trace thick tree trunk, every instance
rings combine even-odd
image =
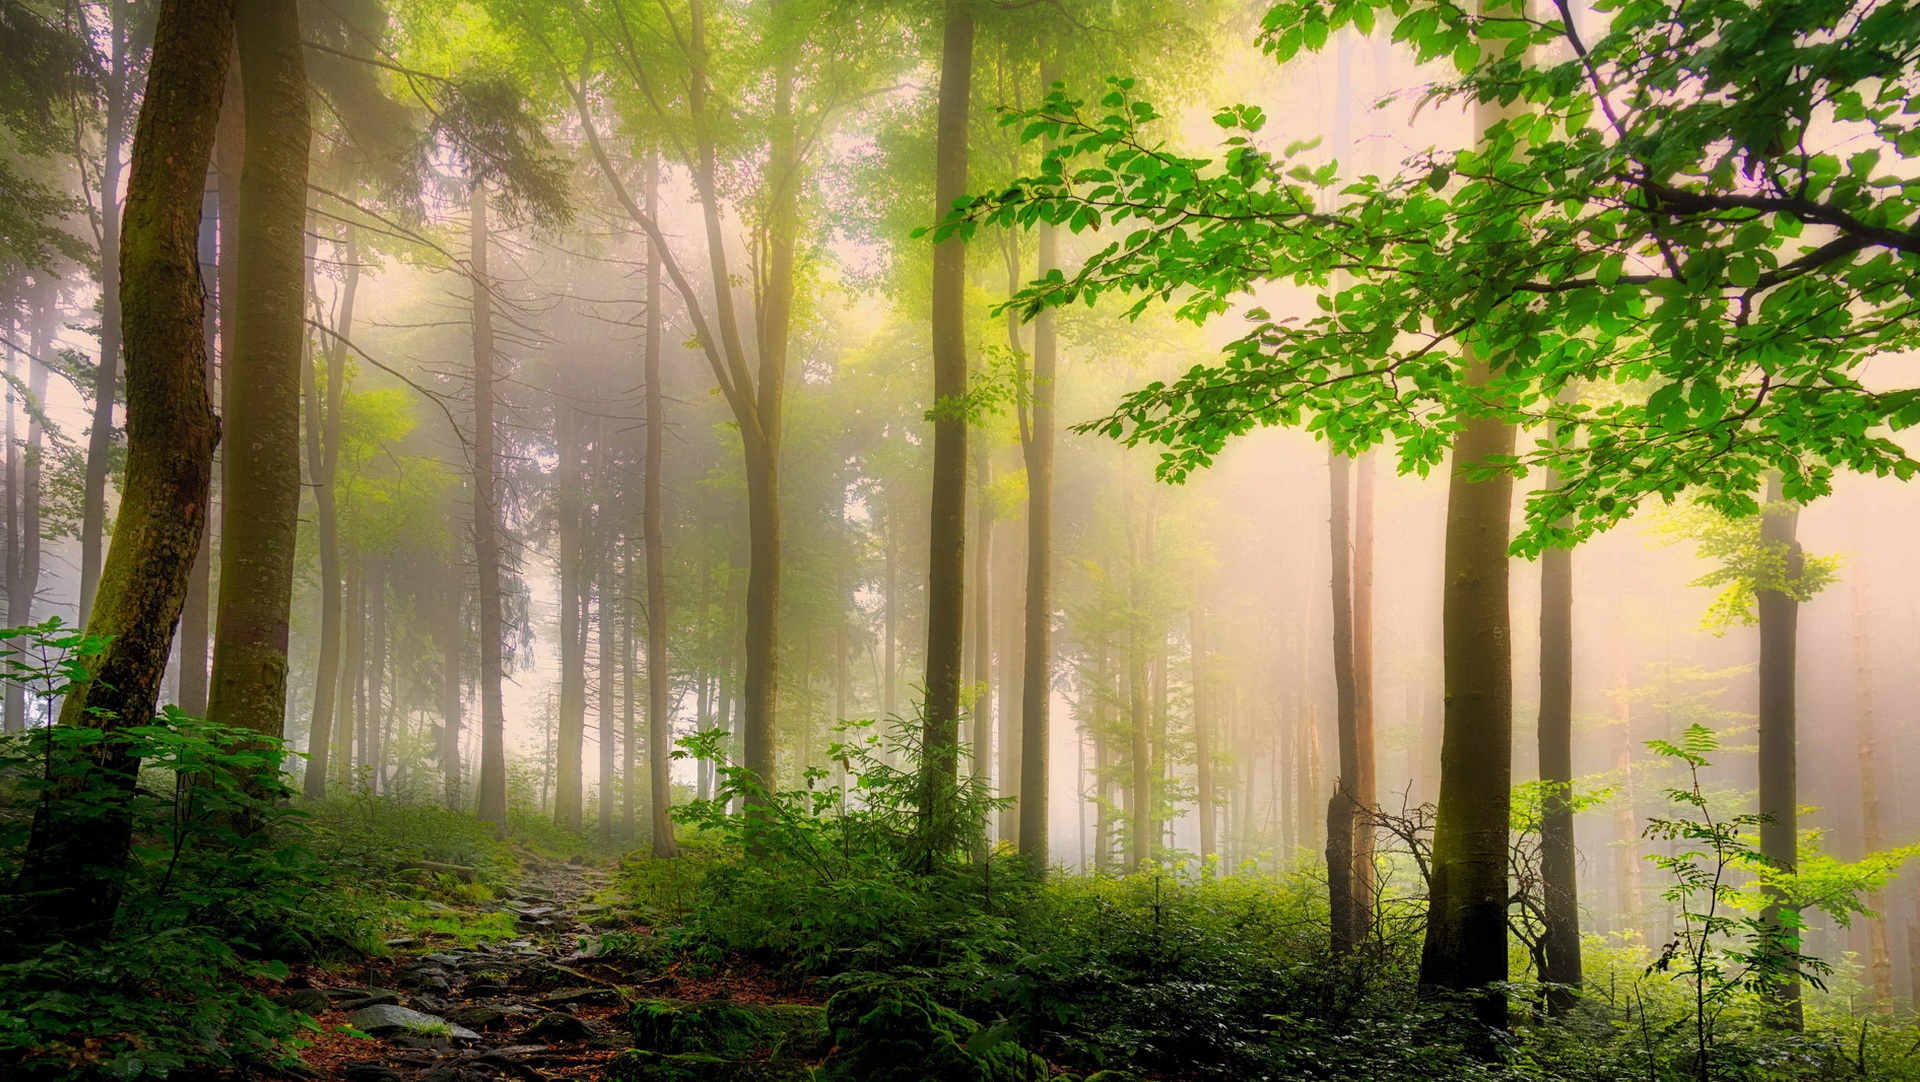
[[[676,856],[671,817],[671,748],[667,637],[663,481],[665,421],[662,361],[661,253],[650,243],[647,261],[647,322],[644,344],[645,424],[643,527],[647,585],[648,742],[652,852],[655,857]],[[658,160],[649,160],[646,200],[649,214],[657,214],[659,181]]]
[[[931,300],[934,409],[927,605],[927,630],[921,814],[931,847],[944,845],[951,793],[957,774],[965,604],[966,488],[968,426],[963,405],[968,386],[965,316],[965,242],[955,235],[934,246]],[[966,192],[974,26],[969,0],[947,0],[937,116],[935,176],[936,215],[942,215]]]
[[[1544,918],[1543,941],[1545,968],[1539,977],[1551,986],[1547,999],[1554,1013],[1570,1010],[1582,981],[1577,864],[1572,803],[1573,619],[1573,575],[1570,548],[1551,548],[1541,558],[1540,664],[1540,705],[1538,719],[1538,772],[1544,788],[1541,816],[1541,865]]]
[[[1513,453],[1515,428],[1495,418],[1470,418],[1456,439],[1452,460],[1445,545],[1443,607],[1445,710],[1440,789],[1433,845],[1433,879],[1420,976],[1422,987],[1470,998],[1478,1018],[1490,1028],[1506,1027],[1506,994],[1488,987],[1508,979],[1507,930],[1512,718],[1508,552],[1513,478],[1505,472],[1473,477],[1491,459]],[[1485,381],[1486,362],[1474,358],[1469,379]]]
[[[309,107],[300,25],[295,7],[275,0],[238,0],[234,23],[247,112],[236,253],[241,289],[235,299],[236,351],[227,372],[242,408],[225,418],[228,461],[235,467],[225,480],[220,589],[208,713],[209,720],[277,738],[284,732],[290,608],[301,488],[300,393],[305,330],[305,200],[310,136]]]
[[[91,633],[110,638],[88,681],[68,690],[60,722],[73,727],[99,727],[107,737],[72,765],[64,790],[90,789],[99,794],[87,818],[39,815],[17,885],[26,902],[15,916],[53,931],[98,933],[114,918],[119,899],[118,871],[128,854],[133,824],[127,809],[140,767],[116,731],[150,720],[205,522],[218,427],[206,393],[202,292],[196,249],[200,200],[230,54],[232,15],[227,0],[160,0],[146,92],[131,154],[120,303],[127,322],[128,483],[87,623]]]
[[[504,827],[508,816],[504,741],[503,668],[504,624],[502,584],[494,395],[495,344],[492,328],[491,283],[488,270],[487,194],[483,180],[472,185],[470,210],[474,379],[474,433],[472,446],[474,477],[473,539],[478,575],[478,630],[480,649],[481,746],[476,810],[480,819]]]
[[[1763,588],[1756,595],[1760,640],[1758,675],[1759,778],[1760,852],[1779,871],[1792,872],[1797,866],[1797,747],[1796,716],[1797,602],[1789,593]],[[1770,477],[1761,526],[1762,543],[1784,554],[1783,570],[1788,581],[1798,579],[1804,567],[1804,555],[1797,538],[1798,507],[1785,501],[1779,476]],[[1804,1026],[1798,972],[1789,966],[1786,973],[1769,981],[1765,991],[1779,1024],[1797,1030]],[[1796,913],[1779,894],[1772,894],[1763,916],[1793,949],[1799,949],[1801,935]]]

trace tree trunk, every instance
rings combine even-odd
[[[900,607],[899,603],[898,514],[898,499],[889,486],[886,495],[884,555],[885,602],[883,616],[883,719],[890,720],[898,716],[898,651]]]
[[[645,424],[643,532],[647,585],[648,744],[652,854],[657,857],[676,856],[671,817],[671,741],[667,641],[668,617],[666,602],[663,478],[665,396],[661,372],[663,314],[661,310],[660,253],[650,242],[647,260],[647,322],[644,344]],[[646,197],[649,215],[657,214],[659,175],[657,160],[649,160]]]
[[[599,635],[598,672],[599,694],[596,713],[599,772],[597,806],[599,835],[602,843],[610,845],[614,839],[614,809],[616,805],[616,755],[618,743],[617,682],[619,648],[619,622],[617,617],[612,569],[612,546],[608,544],[604,559],[599,560],[596,616]]]
[[[177,705],[188,715],[205,718],[208,709],[210,652],[212,644],[211,605],[214,518],[210,512],[190,577],[178,635],[178,680]],[[210,168],[203,193],[197,251],[203,286],[211,287],[217,280],[219,201],[217,170]],[[231,308],[233,297],[218,299],[216,288],[205,288],[203,299],[203,322],[207,362],[205,377],[209,388],[216,386],[216,334],[221,315],[218,310],[223,303]],[[216,127],[216,148],[220,136]],[[224,459],[224,453],[217,452],[217,458]]]
[[[461,607],[464,581],[457,562],[450,562],[439,616],[440,622],[437,634],[442,654],[442,742],[440,755],[444,778],[446,805],[456,811],[464,805],[461,735],[464,717],[464,707],[460,671],[460,664],[465,638]]]
[[[634,555],[630,545],[623,555],[623,577],[622,600],[618,608],[622,629],[621,679],[622,776],[621,797],[622,837],[631,843],[637,836],[637,814],[636,791],[638,758],[636,740],[636,675],[637,663],[634,644],[636,638],[632,599],[635,591]]]
[[[317,352],[305,370],[306,445],[312,486],[314,491],[321,606],[305,793],[314,799],[325,797],[331,727],[339,678],[341,627],[341,588],[339,522],[336,487],[337,464],[342,438],[341,425],[346,379],[346,339],[351,330],[359,274],[357,236],[348,225],[344,253],[345,268],[335,334]],[[323,394],[315,368],[325,359],[326,382]]]
[[[1777,871],[1792,872],[1797,866],[1797,746],[1796,717],[1797,601],[1789,593],[1761,588],[1756,597],[1760,635],[1759,684],[1759,780],[1760,848],[1763,856]],[[1783,570],[1788,581],[1797,580],[1804,567],[1804,556],[1797,538],[1798,507],[1785,501],[1779,476],[1770,477],[1761,526],[1763,544],[1784,554]],[[1768,982],[1765,991],[1779,1024],[1798,1031],[1803,1025],[1799,975],[1793,966]],[[1780,894],[1769,892],[1769,903],[1762,915],[1794,950],[1802,942],[1797,913]]]
[[[1215,781],[1213,769],[1214,747],[1209,699],[1209,658],[1203,600],[1196,582],[1189,612],[1189,634],[1192,722],[1195,746],[1197,811],[1199,832],[1200,857],[1203,865],[1218,854],[1216,828]]]
[[[992,568],[994,519],[991,450],[988,440],[981,438],[974,441],[972,451],[977,496],[976,503],[972,633],[971,715],[971,752],[972,774],[984,778],[991,778],[994,744],[994,719],[992,692],[993,625]]]
[[[472,447],[474,476],[473,541],[478,573],[478,632],[480,643],[480,689],[482,723],[477,805],[478,818],[504,828],[507,818],[507,795],[504,742],[503,669],[504,626],[500,542],[500,506],[497,494],[497,463],[494,397],[495,344],[492,328],[491,283],[488,271],[488,243],[487,196],[484,180],[472,184],[470,208],[474,382],[474,434]]]
[[[1329,888],[1331,943],[1334,954],[1343,954],[1365,941],[1370,910],[1366,873],[1360,869],[1355,841],[1366,820],[1361,790],[1363,768],[1360,758],[1355,648],[1352,527],[1352,462],[1348,457],[1329,450],[1333,666],[1336,694],[1336,724],[1339,776],[1327,806],[1326,856]]]
[[[108,738],[72,763],[63,790],[95,789],[100,796],[85,819],[38,815],[17,885],[25,902],[16,916],[59,932],[99,933],[112,921],[119,903],[118,870],[127,856],[133,826],[128,807],[140,767],[116,731],[150,720],[206,518],[217,426],[206,392],[202,292],[196,250],[199,208],[230,51],[233,15],[225,0],[160,0],[146,93],[131,153],[120,300],[127,322],[128,482],[87,624],[90,632],[110,639],[87,681],[70,688],[63,705],[61,724],[102,729]]]
[[[934,383],[930,540],[927,586],[927,632],[921,814],[931,847],[944,845],[951,791],[956,780],[965,604],[965,519],[968,426],[963,405],[968,385],[964,300],[966,247],[956,234],[934,246],[930,313]],[[935,213],[941,216],[966,193],[974,26],[969,0],[946,0],[936,135]]]
[[[588,592],[583,537],[585,529],[582,417],[571,406],[558,406],[557,516],[559,580],[560,693],[557,726],[557,754],[554,791],[554,822],[576,832],[583,827],[583,791],[582,764],[586,703],[586,624],[583,618]]]
[[[1508,553],[1513,478],[1504,472],[1471,476],[1494,458],[1513,453],[1515,427],[1494,418],[1478,417],[1467,420],[1453,448],[1444,554],[1443,661],[1446,700],[1428,922],[1421,963],[1421,986],[1444,993],[1469,997],[1479,1020],[1490,1029],[1506,1027],[1505,993],[1488,987],[1508,979],[1507,930],[1512,718]],[[1473,356],[1467,379],[1476,384],[1487,380],[1487,362]]]
[[[344,550],[344,569],[342,635],[342,664],[337,684],[336,719],[333,736],[334,780],[345,790],[352,786],[355,770],[354,754],[357,745],[364,759],[364,742],[358,731],[360,712],[364,702],[362,675],[365,629],[364,582],[364,556],[356,543],[349,543]]]
[[[1129,818],[1129,870],[1139,870],[1152,855],[1152,759],[1150,737],[1151,724],[1147,672],[1147,574],[1140,535],[1144,528],[1134,521],[1133,481],[1129,478],[1122,481],[1126,486],[1129,600],[1127,608],[1127,668],[1125,674],[1129,712],[1130,753]]]
[[[121,294],[122,207],[119,193],[127,115],[135,99],[131,62],[132,48],[126,0],[109,0],[108,8],[111,70],[106,76],[100,199],[100,273],[102,318],[82,501],[81,558],[78,611],[83,622],[90,618],[101,576],[106,514],[106,491],[113,445],[112,432],[114,407],[118,398],[124,322],[124,299]]]
[[[220,586],[208,720],[278,738],[284,731],[290,608],[300,499],[300,396],[305,326],[305,202],[310,132],[300,24],[295,7],[276,0],[238,0],[234,22],[244,95],[248,104],[236,250],[241,288],[235,299],[236,353],[227,371],[241,408],[225,418],[228,461],[236,467],[225,480]]]
[[[15,627],[33,623],[42,566],[41,515],[44,431],[41,419],[46,407],[49,369],[42,359],[50,354],[60,320],[57,295],[51,280],[41,280],[36,291],[40,298],[32,308],[28,385],[29,412],[20,478],[18,513],[19,551],[8,573],[8,622]],[[26,728],[28,705],[24,685],[8,681],[5,691],[4,731],[17,732]]]
[[[1876,710],[1871,620],[1862,566],[1856,565],[1852,582],[1853,640],[1856,669],[1856,721],[1859,765],[1863,855],[1878,852],[1883,844],[1883,828],[1877,755]],[[1875,893],[1867,898],[1867,908],[1874,914],[1868,918],[1868,961],[1876,1013],[1889,1014],[1894,1010],[1892,965],[1884,893]]]
[[[1541,814],[1541,867],[1544,917],[1543,948],[1545,967],[1539,978],[1550,986],[1548,1000],[1551,1011],[1562,1014],[1571,1009],[1582,981],[1577,864],[1574,828],[1572,746],[1573,694],[1573,577],[1570,548],[1550,548],[1541,557],[1540,660],[1540,705],[1538,719],[1538,772],[1544,787]]]

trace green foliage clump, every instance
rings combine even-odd
[[[986,1028],[933,1000],[922,986],[913,982],[886,980],[863,983],[836,993],[827,1004],[827,1021],[836,1046],[821,1068],[823,1076],[835,1082],[1021,1082],[1035,1074],[1036,1061],[1007,1038],[1006,1027]]]
[[[134,825],[129,858],[111,871],[121,902],[110,927],[61,935],[50,922],[24,920],[0,948],[0,1073],[10,1078],[158,1077],[178,1072],[245,1068],[287,1062],[301,1019],[270,1001],[262,989],[287,975],[287,961],[365,949],[372,936],[366,912],[328,892],[327,870],[311,851],[304,812],[293,809],[282,766],[289,754],[282,744],[250,731],[222,728],[170,709],[146,724],[113,727],[43,726],[0,739],[0,879],[13,884],[9,910],[31,914],[37,897],[24,891],[17,878],[39,820],[83,822],[108,814],[127,814]],[[1,633],[8,675],[44,702],[84,675],[103,644],[50,623]],[[79,768],[106,741],[115,741],[144,764],[130,801],[103,800],[98,772]]]

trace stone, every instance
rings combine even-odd
[[[543,1006],[556,1007],[575,1005],[596,1006],[618,1006],[624,1001],[617,988],[603,987],[594,987],[564,991],[535,998],[535,1002]]]
[[[338,1009],[346,1011],[353,1011],[368,1007],[380,1005],[397,1005],[402,997],[400,992],[390,989],[367,987],[350,987],[327,989],[327,997],[333,1001]]]
[[[518,1034],[519,1039],[538,1040],[550,1043],[563,1043],[588,1039],[597,1033],[597,1028],[585,1021],[569,1014],[555,1012],[540,1016]]]
[[[405,1034],[416,1036],[444,1036],[458,1039],[479,1040],[479,1034],[434,1015],[391,1004],[378,1004],[354,1011],[348,1017],[348,1024],[361,1032],[377,1037]]]
[[[462,954],[449,952],[437,952],[423,956],[423,961],[442,966],[458,967],[466,956]]]
[[[316,989],[306,988],[291,991],[272,996],[272,1001],[288,1010],[308,1015],[317,1015],[329,1009],[331,1002],[325,992]]]
[[[796,1061],[764,1060],[739,1060],[699,1053],[688,1053],[667,1055],[641,1050],[629,1050],[620,1053],[606,1063],[601,1076],[602,1082],[809,1082],[810,1068]]]
[[[470,1067],[458,1065],[446,1065],[433,1068],[417,1076],[418,1082],[495,1082],[494,1075]]]
[[[445,1014],[446,1020],[451,1023],[482,1031],[498,1028],[504,1025],[510,1016],[506,1012],[496,1008],[482,1005],[469,1005],[448,1010]]]
[[[346,1082],[403,1082],[403,1076],[393,1069],[375,1061],[362,1061],[345,1064],[342,1068],[342,1075]]]

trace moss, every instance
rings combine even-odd
[[[627,1050],[609,1061],[602,1074],[603,1082],[808,1082],[812,1071],[802,1064],[788,1060],[738,1059],[702,1053],[686,1053],[666,1055],[644,1050]]]
[[[901,982],[880,982],[836,993],[827,1006],[827,1018],[835,1048],[822,1065],[822,1077],[837,1082],[1025,1082],[1032,1075],[1044,1076],[1047,1068],[1010,1040],[978,1041],[979,1024],[933,1001],[921,987]]]
[[[666,1054],[694,1053],[737,1057],[766,1051],[785,1058],[818,1059],[830,1045],[825,1008],[791,1004],[747,1004],[724,1001],[691,1002],[667,999],[653,999],[636,1002],[630,1017],[636,1048]]]

